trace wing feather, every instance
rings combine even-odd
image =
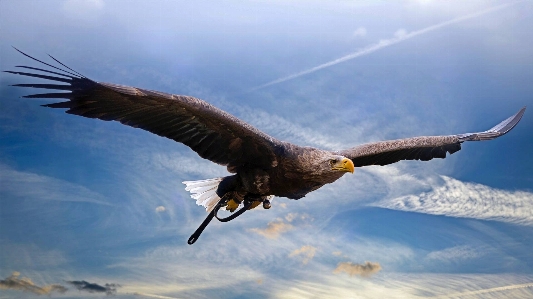
[[[67,109],[66,113],[108,121],[117,121],[125,125],[142,129],[187,145],[202,157],[235,170],[245,165],[252,165],[264,168],[270,168],[277,165],[277,154],[282,143],[231,115],[199,99],[190,96],[176,95],[115,84],[95,82],[72,70],[52,57],[58,63],[70,71],[43,62],[21,52],[26,56],[62,72],[27,66],[17,66],[22,68],[54,75],[43,75],[34,73],[15,71],[6,71],[10,73],[59,82],[68,84],[17,84],[13,86],[68,91],[63,93],[52,92],[25,96],[31,98],[60,98],[69,100],[43,105],[46,107]]]
[[[475,133],[469,133],[445,136],[425,136],[394,140],[366,144],[338,152],[340,154],[351,159],[356,167],[372,165],[385,165],[394,163],[403,160],[418,160],[427,161],[436,158],[445,158],[447,153],[452,154],[461,149],[461,143],[468,141],[475,141],[490,140],[504,135],[516,126],[524,114],[526,107],[522,107],[518,112],[487,131]]]

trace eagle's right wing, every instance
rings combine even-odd
[[[46,107],[67,109],[66,113],[108,121],[117,121],[125,125],[142,129],[187,145],[202,157],[216,163],[228,166],[228,170],[233,171],[240,167],[257,167],[268,169],[277,165],[279,148],[283,146],[280,142],[250,125],[202,100],[190,96],[170,94],[126,86],[93,81],[67,67],[58,61],[64,68],[60,68],[41,61],[21,52],[21,53],[58,71],[25,66],[18,67],[45,73],[41,74],[33,72],[7,71],[9,73],[56,81],[52,84],[17,84],[13,86],[58,90],[63,92],[55,92],[29,95],[25,98],[62,98],[66,101],[42,105]]]

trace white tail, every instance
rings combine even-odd
[[[200,205],[205,207],[208,213],[212,211],[216,205],[220,201],[220,197],[216,193],[219,184],[223,178],[213,178],[215,179],[210,179],[194,181],[185,181],[182,183],[186,185],[185,190],[190,192],[192,198],[196,200],[196,204]]]

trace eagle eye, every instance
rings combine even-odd
[[[337,159],[331,159],[330,158],[329,163],[331,166],[335,165],[337,161],[335,160]]]

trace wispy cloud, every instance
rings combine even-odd
[[[289,257],[302,257],[302,264],[306,265],[315,255],[317,248],[309,245],[305,245],[300,248],[293,251],[289,254]]]
[[[504,287],[499,287],[484,289],[474,291],[470,291],[450,294],[448,295],[438,296],[433,298],[452,298],[471,297],[471,296],[487,294],[492,293],[500,293],[504,291],[508,291],[525,288],[533,288],[533,282],[531,283],[522,284],[503,286]]]
[[[239,116],[246,120],[249,118],[249,122],[258,128],[267,132],[275,132],[275,137],[282,140],[290,140],[290,141],[301,145],[314,146],[330,149],[338,149],[347,147],[339,141],[337,136],[327,136],[313,129],[308,128],[283,118],[278,115],[271,114],[261,110],[253,109],[247,106],[234,107],[238,112]],[[345,129],[350,130],[350,128],[346,128]]]
[[[359,27],[353,32],[352,36],[355,37],[365,37],[367,33],[367,29],[364,27]]]
[[[63,251],[56,249],[49,250],[41,248],[34,244],[6,242],[0,240],[0,265],[5,268],[15,268],[22,269],[41,268],[48,269],[63,266],[69,263],[70,259],[66,257]]]
[[[39,295],[48,295],[54,292],[61,293],[65,293],[68,289],[63,286],[58,284],[54,284],[42,286],[35,285],[31,279],[26,277],[20,277],[20,272],[13,272],[12,275],[3,280],[0,280],[0,289],[7,290],[9,289],[22,291],[29,292]]]
[[[423,192],[417,195],[408,195],[384,200],[372,205],[390,209],[456,217],[460,217],[502,221],[525,225],[533,225],[533,193],[524,191],[509,191],[492,188],[481,184],[464,182],[445,176],[441,176],[444,184],[433,181],[428,182],[432,190],[427,192]]]
[[[325,68],[330,67],[349,60],[366,55],[410,39],[423,34],[455,24],[503,9],[516,3],[499,5],[474,13],[459,17],[424,28],[419,30],[413,31],[409,33],[405,32],[400,33],[396,32],[395,37],[388,39],[381,40],[377,43],[366,47],[353,53],[306,70],[283,77],[261,85],[252,88],[248,91],[253,91],[294,79],[298,77],[312,73]]]
[[[156,207],[155,211],[159,213],[163,212],[167,209],[163,206],[159,206],[157,207]]]
[[[356,289],[358,298],[484,298],[532,298],[531,275],[523,275],[501,274],[496,275],[478,274],[450,274],[418,273],[414,274],[402,273],[387,273],[387,275],[373,277],[373,279],[354,279],[346,275],[335,276],[323,273],[311,280],[303,281],[278,282],[274,297],[285,298],[352,298]],[[487,294],[494,292],[494,296],[487,296]]]
[[[95,283],[91,283],[83,280],[81,281],[65,281],[68,283],[72,285],[77,289],[81,291],[92,293],[104,293],[107,295],[112,295],[116,294],[117,290],[117,288],[121,286],[117,284],[111,284],[107,283],[104,285],[100,285]]]
[[[426,260],[438,262],[453,262],[471,259],[477,258],[483,255],[483,252],[470,246],[456,246],[437,251],[430,252],[426,257]]]
[[[28,172],[17,171],[5,165],[0,164],[0,194],[15,196],[23,198],[29,198],[41,200],[51,200],[77,202],[85,202],[104,205],[110,205],[102,195],[79,185],[51,177]]]
[[[343,262],[339,263],[333,273],[337,274],[343,272],[344,272],[352,276],[358,275],[359,276],[368,277],[380,271],[381,267],[379,263],[370,262],[366,261],[365,263],[361,264],[355,264],[351,262]]]

